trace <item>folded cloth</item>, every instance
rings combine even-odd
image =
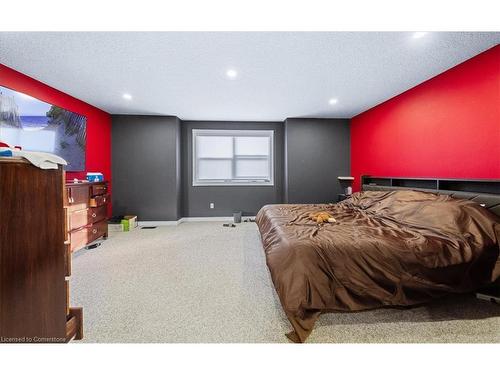
[[[12,155],[12,151],[9,149],[0,149],[0,156],[5,157],[11,157]]]
[[[59,165],[67,165],[67,162],[62,158],[56,155],[50,153],[29,151],[25,151],[21,150],[11,149],[13,157],[22,157],[29,161],[33,165],[41,169],[57,169]]]

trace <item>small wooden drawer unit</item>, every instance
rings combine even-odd
[[[108,184],[105,182],[97,182],[93,183],[85,182],[79,183],[66,183],[67,240],[70,250],[73,251],[83,248],[100,238],[106,239],[108,235],[107,224],[107,217],[109,197],[108,192]]]

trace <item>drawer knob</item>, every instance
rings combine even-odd
[[[95,218],[97,216],[96,213],[92,213],[92,217]]]
[[[92,232],[94,234],[98,233],[97,232],[97,229],[93,229]]]

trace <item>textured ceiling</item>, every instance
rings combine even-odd
[[[0,62],[113,114],[143,114],[176,115],[185,120],[282,120],[288,117],[327,117],[350,118],[430,78],[499,43],[500,33],[445,32],[428,34],[418,40],[409,32],[339,32],[317,33],[310,32],[194,33],[166,32],[132,33],[127,32],[41,33],[21,33],[1,32],[0,37]],[[238,71],[238,78],[228,80],[225,74],[230,67]],[[130,93],[134,99],[128,102],[122,98],[122,93]],[[333,107],[328,102],[333,97],[339,100]]]

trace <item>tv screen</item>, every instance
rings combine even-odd
[[[13,146],[21,146],[24,151],[39,151],[53,153],[65,159],[68,164],[65,169],[69,171],[85,171],[86,117],[54,105],[44,102],[25,94],[0,86],[0,141]]]

